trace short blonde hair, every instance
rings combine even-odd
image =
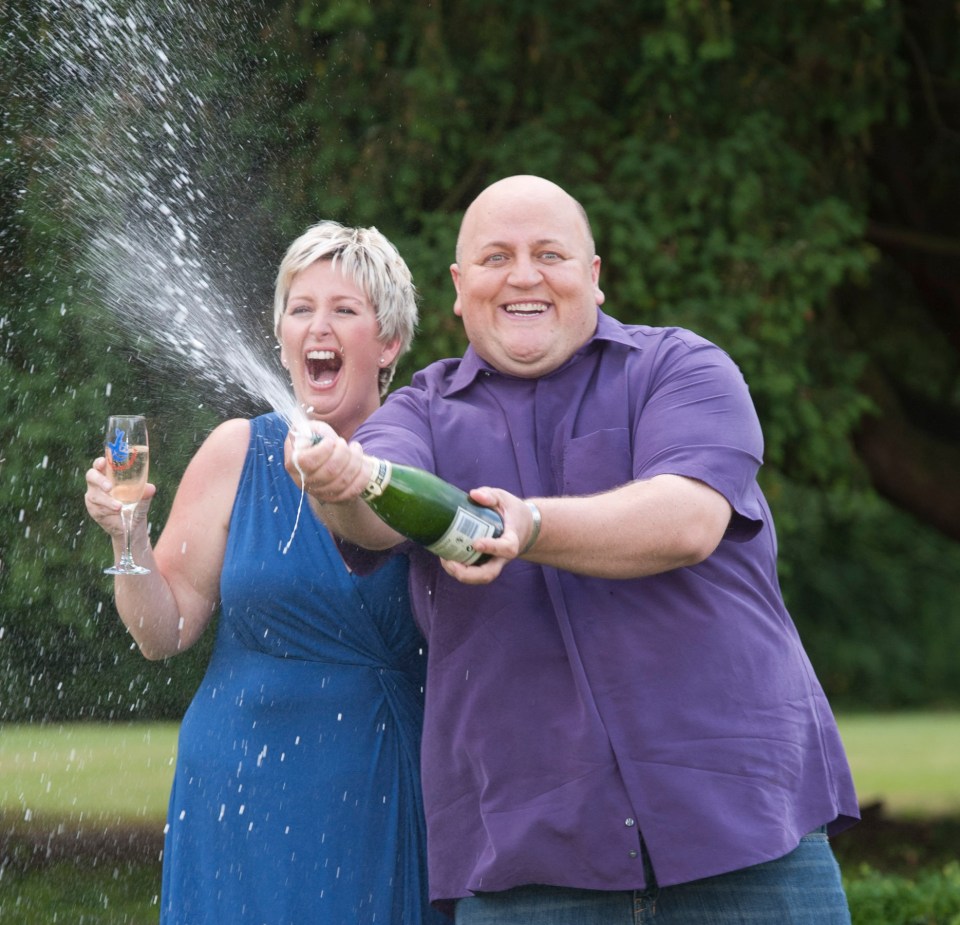
[[[393,362],[379,371],[380,395],[385,395],[393,378],[399,358],[410,348],[418,319],[417,294],[409,269],[393,244],[375,228],[349,227],[334,221],[325,220],[311,226],[290,245],[280,264],[276,280],[274,299],[274,332],[279,337],[280,325],[294,276],[319,260],[330,260],[346,276],[359,286],[375,308],[381,340],[387,342],[398,339],[401,346]]]

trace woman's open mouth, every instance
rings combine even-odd
[[[342,357],[338,352],[331,350],[309,350],[306,355],[306,369],[311,385],[318,388],[328,387],[332,385],[342,366]]]

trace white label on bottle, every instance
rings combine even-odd
[[[489,522],[478,517],[466,508],[458,507],[456,516],[447,531],[434,543],[426,547],[432,552],[441,558],[472,564],[480,558],[482,554],[475,551],[471,542],[477,538],[493,535],[494,527]]]
[[[360,493],[363,500],[381,496],[384,490],[390,482],[392,474],[392,466],[389,461],[374,458],[369,479],[365,489]]]

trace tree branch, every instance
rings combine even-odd
[[[864,418],[855,436],[857,450],[876,490],[897,506],[951,538],[960,541],[960,481],[956,478],[960,468],[960,441],[952,434],[934,434],[919,427],[889,383],[874,369],[868,378],[866,390],[879,409],[877,414]]]
[[[890,226],[872,220],[867,223],[866,238],[872,243],[886,247],[897,247],[924,252],[931,255],[955,257],[960,257],[960,238],[931,234],[910,229]]]

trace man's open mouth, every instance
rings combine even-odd
[[[306,369],[311,382],[318,385],[332,382],[342,366],[342,358],[340,354],[332,350],[310,350],[306,356]]]
[[[546,305],[542,302],[535,302],[513,303],[504,306],[507,313],[516,316],[522,316],[533,317],[543,313],[546,309]]]

